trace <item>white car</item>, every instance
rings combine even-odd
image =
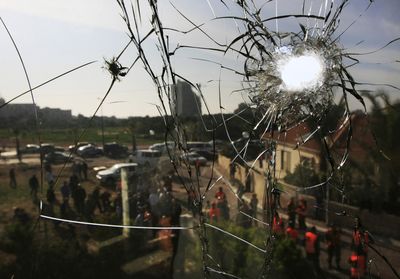
[[[129,162],[133,162],[143,166],[152,168],[156,168],[162,156],[162,155],[161,151],[146,149],[142,149],[144,150],[136,150],[133,154],[128,157]]]
[[[148,148],[151,150],[159,151],[163,153],[164,154],[168,154],[167,147],[170,152],[173,152],[175,145],[175,143],[170,141],[167,142],[159,143],[157,143],[152,145]]]
[[[120,163],[114,165],[110,168],[99,171],[96,176],[97,179],[100,180],[100,183],[110,186],[115,186],[115,185],[119,180],[120,182],[121,170],[123,168],[128,168],[129,173],[136,173],[138,170],[138,164],[134,163]]]

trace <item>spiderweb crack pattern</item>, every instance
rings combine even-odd
[[[116,0],[130,40],[117,57],[105,61],[105,67],[110,72],[112,79],[109,87],[91,118],[91,122],[111,91],[115,83],[127,75],[136,63],[140,62],[153,82],[160,101],[157,110],[163,118],[165,126],[165,142],[173,140],[174,144],[172,149],[166,144],[166,149],[176,173],[181,169],[185,170],[190,180],[185,182],[179,175],[180,182],[192,199],[194,209],[198,217],[198,226],[188,228],[182,227],[170,229],[196,229],[201,243],[204,277],[209,278],[213,274],[234,278],[239,276],[224,271],[223,267],[210,255],[208,234],[211,229],[242,242],[258,251],[264,258],[264,264],[260,271],[259,278],[267,278],[270,273],[276,236],[272,229],[273,219],[279,207],[280,194],[287,194],[278,188],[277,157],[277,141],[285,141],[287,132],[312,118],[316,122],[315,129],[297,144],[296,149],[315,138],[321,143],[329,168],[325,181],[299,189],[298,192],[306,192],[314,189],[331,187],[345,196],[344,186],[334,180],[335,175],[343,169],[347,161],[353,130],[348,98],[349,94],[357,99],[366,111],[366,106],[357,86],[364,84],[356,81],[348,69],[357,64],[360,53],[350,53],[340,45],[340,38],[348,28],[341,33],[337,34],[340,18],[349,0],[302,1],[301,12],[294,14],[279,14],[279,0],[266,1],[260,5],[259,1],[219,1],[226,9],[227,16],[216,16],[212,1],[207,1],[215,21],[234,22],[239,34],[228,43],[221,43],[206,31],[203,24],[195,23],[171,2],[172,6],[182,18],[190,24],[191,28],[185,31],[172,27],[164,27],[157,1],[149,0],[146,4],[138,1],[129,4],[124,0]],[[216,153],[215,132],[217,128],[223,127],[235,153],[233,161],[239,162],[250,170],[257,172],[255,165],[258,159],[265,156],[268,162],[265,176],[264,220],[259,220],[243,212],[239,213],[264,225],[267,233],[263,248],[207,222],[203,212],[205,197],[213,187],[226,179],[222,175],[214,181],[214,160],[211,167],[212,174],[203,193],[198,175],[193,173],[187,157],[177,161],[176,154],[189,152],[187,145],[188,137],[182,120],[174,108],[175,89],[178,79],[185,81],[200,95],[201,102],[206,108],[210,121],[200,115],[204,130],[212,134],[214,154]],[[218,66],[220,75],[217,79],[219,90],[219,104],[222,122],[218,122],[210,111],[200,85],[193,82],[174,70],[174,66],[171,58],[186,49],[205,51],[214,55],[235,55],[242,69],[237,69],[208,59],[198,59]],[[280,59],[285,59],[289,56],[298,57],[310,52],[314,53],[322,60],[324,69],[321,82],[314,86],[298,90],[287,90],[283,85],[283,80],[277,64]],[[221,76],[225,70],[242,78],[241,87],[233,90],[245,96],[248,107],[236,113],[231,117],[225,119]],[[333,103],[334,91],[341,90],[345,110],[338,127],[325,133],[322,132],[323,122]],[[171,48],[170,38],[174,33],[187,34],[198,31],[211,42],[209,46],[185,45],[177,44],[175,48]],[[248,136],[244,141],[244,145],[238,148],[233,142],[228,126],[229,121],[244,121],[248,127]],[[345,151],[338,157],[332,154],[328,136],[345,129],[347,133]],[[144,45],[150,38],[157,42],[159,68],[154,67]],[[265,147],[253,160],[248,160],[246,156],[251,142],[255,139],[264,143]],[[126,49],[133,46],[137,53],[129,67],[125,67],[120,64],[119,59]],[[293,18],[297,20],[299,31],[282,31],[281,21]],[[151,10],[151,24],[148,30],[142,31],[142,11],[145,7]],[[263,9],[272,5],[275,9],[275,16],[264,18]],[[30,91],[34,105],[33,90],[54,79],[32,88],[25,69],[30,90],[17,96],[18,97]],[[89,62],[56,77],[55,79],[87,65],[94,62]],[[243,202],[229,183],[226,183],[239,202]],[[229,15],[233,9],[239,9],[241,15]],[[339,216],[355,217],[343,212],[334,212]],[[318,5],[317,14],[313,13],[312,5]],[[57,177],[56,184],[66,165],[66,162]],[[394,39],[377,51],[399,40]],[[372,5],[372,0],[366,6],[366,10]],[[41,121],[35,113],[37,124]],[[41,214],[44,219],[51,217]],[[144,229],[134,226],[130,228]],[[84,135],[86,128],[79,137]]]

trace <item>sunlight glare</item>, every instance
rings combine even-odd
[[[291,55],[287,56],[283,56],[277,63],[277,68],[279,73],[282,80],[282,89],[289,91],[297,91],[309,90],[320,86],[323,84],[324,70],[324,64],[323,60],[320,55],[313,52],[309,52],[300,56],[295,56]]]

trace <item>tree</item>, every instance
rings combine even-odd
[[[400,132],[400,102],[391,103],[390,99],[384,91],[380,90],[374,94],[364,92],[364,96],[370,100],[372,104],[371,111],[369,115],[371,132],[376,140],[376,146],[365,146],[368,150],[370,155],[368,161],[363,163],[364,175],[366,183],[373,183],[369,187],[373,188],[378,192],[373,197],[381,197],[379,201],[375,201],[375,204],[379,202],[383,209],[389,212],[399,212],[400,208],[399,202],[400,194],[400,148],[399,144]],[[375,206],[379,208],[379,204]]]

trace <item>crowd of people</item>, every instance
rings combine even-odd
[[[297,244],[303,246],[305,251],[306,256],[317,272],[321,272],[320,263],[320,258],[321,242],[325,242],[325,247],[328,255],[327,260],[328,268],[332,270],[334,261],[336,270],[342,270],[341,262],[343,245],[341,237],[343,232],[340,227],[333,223],[330,224],[327,230],[324,234],[320,234],[314,226],[307,228],[305,220],[307,211],[307,203],[302,197],[297,205],[295,199],[291,198],[287,205],[288,225],[286,229],[283,220],[276,211],[273,220],[272,229],[275,234],[280,235],[284,235],[292,240]],[[368,245],[372,242],[368,232],[364,230],[358,217],[356,217],[352,236],[351,247],[351,255],[347,258],[350,265],[350,278],[363,278],[366,276],[367,264],[367,259]],[[303,239],[300,235],[304,235]]]
[[[331,223],[325,233],[320,233],[315,226],[307,227],[306,222],[306,218],[308,209],[306,199],[300,198],[297,202],[293,196],[287,204],[286,211],[288,217],[285,221],[276,210],[275,211],[272,224],[272,232],[279,237],[286,237],[304,249],[306,257],[317,273],[321,273],[320,262],[320,257],[321,245],[325,246],[328,255],[327,260],[328,269],[342,270],[342,230],[338,225]],[[356,218],[355,226],[352,235],[351,250],[351,254],[347,259],[350,266],[350,278],[363,278],[366,276],[367,264],[367,256],[368,246],[371,241],[369,235],[362,227],[359,218]],[[248,203],[242,199],[243,195],[246,191],[243,185],[238,185],[237,193],[238,197],[238,213],[236,217],[237,224],[245,228],[249,228],[253,225],[257,225],[257,213],[258,201],[256,193],[252,193],[250,202]],[[211,202],[208,200],[205,207],[205,214],[212,225],[221,221],[229,219],[229,206],[227,197],[222,187],[220,187]]]
[[[114,192],[104,188],[96,187],[88,194],[83,184],[87,177],[87,167],[78,164],[73,166],[73,171],[68,181],[63,181],[57,194],[55,188],[55,179],[50,165],[45,166],[45,177],[47,185],[45,213],[53,215],[55,206],[59,206],[60,217],[64,219],[79,218],[92,222],[96,208],[101,213],[115,213],[118,218],[122,220],[122,199],[120,186]],[[324,235],[320,234],[314,226],[307,228],[306,223],[307,209],[307,201],[301,197],[297,202],[293,196],[287,204],[286,211],[288,216],[287,225],[276,210],[274,214],[272,228],[274,234],[292,239],[297,245],[303,246],[306,256],[316,271],[320,272],[320,258],[321,242],[324,242],[328,256],[328,266],[332,269],[334,263],[336,269],[341,270],[342,247],[341,228],[332,223]],[[131,218],[136,226],[167,227],[179,227],[182,208],[172,194],[172,176],[164,176],[161,183],[155,184],[147,177],[136,177],[133,181],[135,189],[130,193],[129,199]],[[371,240],[367,232],[363,230],[360,219],[356,218],[351,245],[351,254],[348,259],[350,266],[351,278],[362,278],[366,275],[368,246]],[[257,223],[258,197],[253,192],[249,203],[243,199],[244,193],[249,191],[245,185],[239,185],[237,190],[238,212],[236,219],[237,224],[245,228],[249,228]],[[204,213],[210,224],[214,224],[232,219],[227,196],[222,187],[219,187],[212,200],[207,200]],[[172,250],[175,256],[179,237],[179,230],[164,229],[166,230],[146,230],[146,238],[159,238],[162,248]],[[34,173],[29,179],[30,194],[33,200],[37,199],[39,184],[38,177]],[[194,217],[198,212],[193,198],[189,193],[188,198],[188,208],[192,210]],[[10,169],[10,187],[17,187],[15,169]],[[24,218],[25,214],[18,207],[15,211],[15,218],[19,219]],[[232,166],[231,175],[236,171]]]

